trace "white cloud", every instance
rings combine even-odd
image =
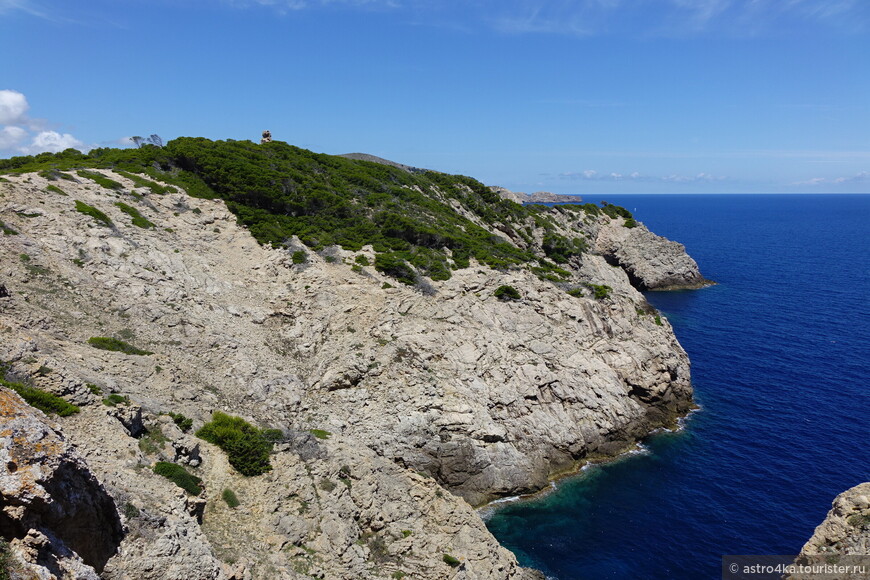
[[[59,133],[55,131],[42,131],[35,136],[30,145],[18,148],[23,152],[29,154],[34,154],[44,152],[59,152],[69,148],[73,148],[86,152],[93,148],[68,133]]]
[[[0,91],[0,125],[5,125],[0,128],[0,151],[30,154],[45,152],[59,152],[69,148],[74,148],[84,152],[88,151],[94,147],[86,144],[69,133],[62,133],[52,130],[46,130],[44,121],[28,118],[29,105],[24,94],[18,91],[6,89]],[[4,8],[10,4],[5,0],[0,0],[0,9]],[[24,144],[29,140],[29,144]]]
[[[26,122],[26,114],[29,108],[26,98],[22,93],[12,90],[0,90],[0,124],[7,125],[18,125]]]
[[[25,130],[16,126],[7,126],[0,129],[0,150],[16,148],[29,137],[29,133]]]
[[[635,171],[627,174],[617,173],[619,172],[602,173],[595,170],[585,170],[581,172],[565,172],[558,176],[564,179],[574,179],[590,181],[629,181],[652,182],[688,183],[725,181],[729,179],[724,176],[716,176],[706,173],[699,173],[695,175],[685,175],[673,174],[660,176],[646,175]]]
[[[791,185],[798,186],[810,186],[833,185],[853,184],[866,183],[870,183],[870,171],[863,171],[851,176],[844,176],[832,178],[817,177],[802,181],[792,183]]]

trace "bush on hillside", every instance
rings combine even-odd
[[[216,445],[225,452],[231,465],[240,473],[247,476],[259,475],[271,470],[269,455],[272,449],[273,441],[270,430],[262,430],[244,420],[240,417],[228,415],[219,411],[215,411],[211,420],[196,432],[196,436]]]

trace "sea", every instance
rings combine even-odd
[[[608,202],[624,206],[654,232],[684,244],[704,275],[719,284],[696,291],[648,292],[647,299],[667,317],[692,362],[692,378],[698,410],[690,415],[679,430],[651,435],[632,453],[557,482],[552,490],[531,499],[498,503],[481,511],[489,529],[524,565],[542,570],[552,580],[630,579],[634,580],[720,579],[722,555],[796,555],[828,513],[835,496],[870,478],[870,195],[703,195],[604,195]]]

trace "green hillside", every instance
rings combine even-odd
[[[85,155],[75,150],[0,160],[0,173],[37,171],[51,179],[76,179],[66,171],[93,168],[114,169],[159,195],[167,189],[148,180],[148,176],[184,188],[191,196],[224,199],[241,224],[245,225],[260,243],[281,247],[294,235],[314,251],[336,244],[350,251],[371,243],[377,253],[375,267],[405,283],[414,283],[415,271],[434,280],[448,279],[452,270],[468,267],[471,256],[493,268],[530,267],[541,276],[555,280],[568,274],[555,265],[566,263],[586,250],[584,239],[565,235],[552,218],[554,212],[616,213],[616,206],[523,206],[504,199],[473,178],[430,171],[412,173],[382,164],[311,152],[278,141],[260,145],[247,141],[213,141],[203,138],[179,138],[162,147],[148,146],[137,149],[98,148]],[[87,171],[77,171],[76,176],[89,178]]]

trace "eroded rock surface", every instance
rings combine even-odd
[[[42,414],[25,403],[17,394],[0,387],[0,505],[0,535],[11,540],[13,550],[25,561],[28,568],[43,569],[58,577],[71,576],[96,579],[106,563],[116,552],[123,536],[122,525],[113,500],[63,435]]]
[[[847,556],[870,556],[870,482],[860,484],[842,493],[836,497],[825,519],[816,529],[814,533],[801,550],[797,563],[806,565],[832,563],[837,563],[847,566],[864,564],[864,572],[852,571],[845,573],[838,577],[847,580],[868,578],[870,559],[852,560]],[[803,575],[797,574],[789,578],[793,580],[810,580],[818,575],[809,574]]]
[[[621,227],[620,219],[616,219],[599,230],[594,246],[609,262],[622,268],[627,274],[632,284],[640,290],[668,290],[701,288],[712,283],[702,276],[694,259],[687,254],[683,245],[652,233],[642,223],[632,228]]]
[[[259,246],[220,201],[188,198],[184,193],[153,195],[118,174],[103,172],[127,188],[112,192],[84,180],[59,184],[67,195],[45,192],[48,181],[37,175],[9,176],[10,183],[0,183],[0,214],[17,234],[2,237],[0,280],[11,292],[0,304],[0,359],[37,386],[81,405],[81,413],[61,419],[62,427],[115,502],[129,531],[103,571],[104,578],[371,578],[407,573],[416,578],[532,578],[491,536],[470,506],[500,496],[535,490],[587,458],[618,453],[654,428],[670,424],[692,404],[688,360],[665,318],[657,316],[623,271],[592,250],[563,265],[569,277],[558,285],[521,270],[501,272],[475,266],[454,272],[450,280],[402,288],[370,267],[350,268],[358,254],[374,259],[371,247],[355,253],[333,248],[319,256],[292,240],[287,250]],[[182,431],[162,413],[182,413],[200,427],[218,409],[287,433],[266,475],[248,479],[233,471],[222,452]],[[552,225],[594,245],[611,230],[628,230],[617,219],[558,212]],[[195,499],[149,469],[157,460],[178,462],[203,479],[205,490]],[[96,349],[87,342],[94,336],[120,337],[154,354],[138,356]],[[98,208],[113,220],[109,227],[75,210],[75,199]],[[135,205],[155,228],[134,227],[117,202]],[[492,294],[501,285],[515,286],[521,299],[503,302]],[[223,489],[233,489],[242,505],[232,509],[221,500]],[[530,221],[527,228],[534,243],[543,244],[543,232]],[[130,400],[112,407],[101,402],[111,392]],[[301,249],[308,254],[305,264],[293,264],[290,252]],[[606,297],[595,299],[592,285],[609,288]],[[445,563],[445,553],[459,560],[455,568]]]

